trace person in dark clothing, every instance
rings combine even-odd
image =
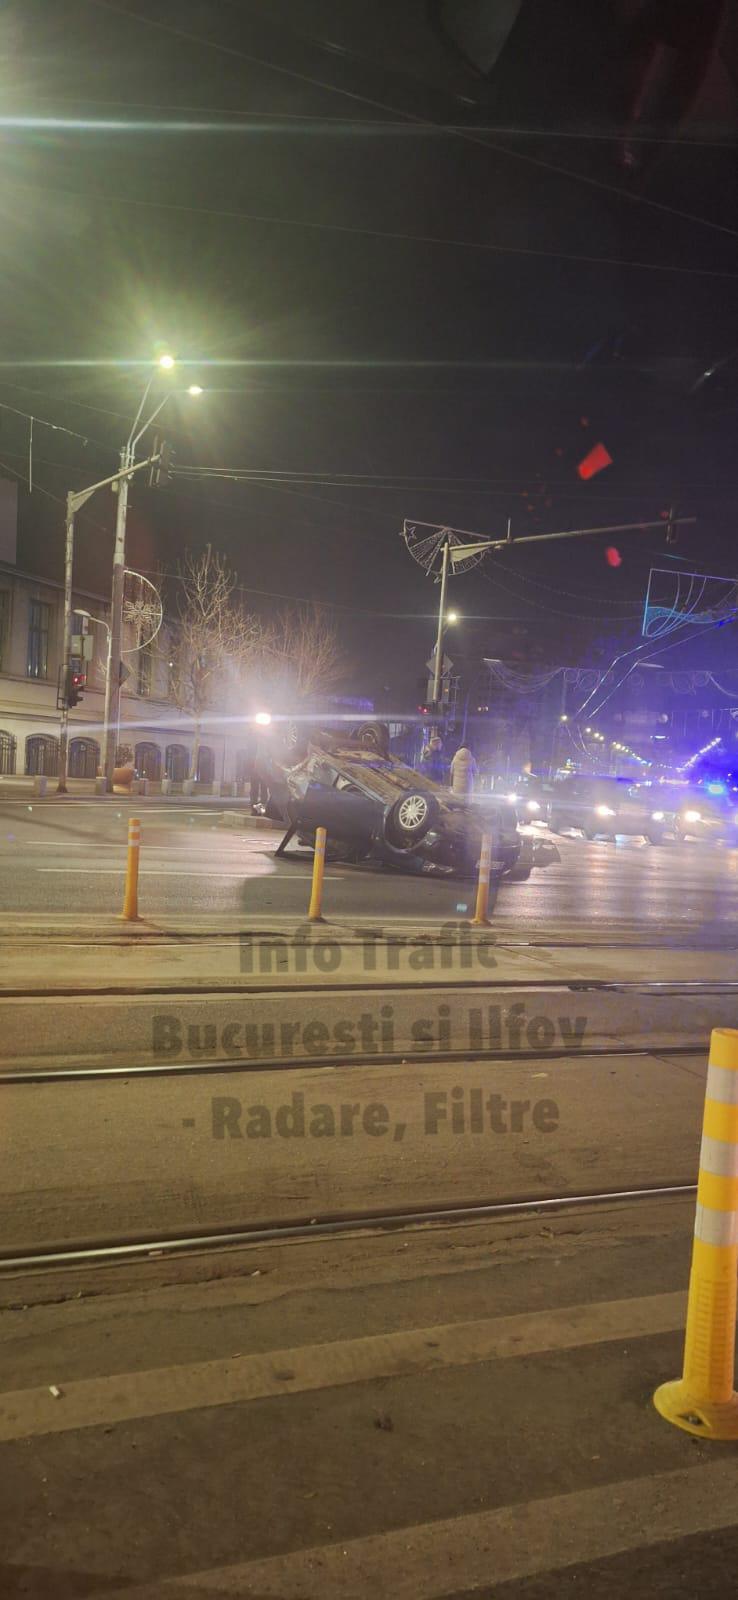
[[[264,806],[267,800],[268,792],[262,762],[262,753],[260,742],[257,737],[254,741],[250,770],[250,796],[252,812],[263,812]]]
[[[437,783],[442,784],[446,781],[446,765],[442,742],[439,735],[433,734],[422,755],[419,770],[426,777]]]

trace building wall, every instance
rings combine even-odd
[[[58,740],[60,715],[57,705],[57,689],[63,642],[63,592],[61,586],[38,580],[0,562],[0,758],[3,732],[15,739],[15,776],[26,772],[27,740],[39,735]],[[147,682],[141,674],[141,651],[123,656],[131,674],[122,689],[120,743],[135,746],[144,742],[154,744],[160,752],[162,773],[165,769],[166,751],[171,746],[184,746],[189,765],[194,731],[188,718],[181,715],[168,697],[168,633],[164,625],[150,654],[149,693],[138,692]],[[97,742],[102,751],[107,635],[104,627],[86,624],[94,643],[94,655],[87,665],[87,683],[81,703],[69,712],[69,741],[86,737]],[[238,757],[249,745],[248,727],[237,723],[227,732],[207,721],[202,728],[201,745],[212,752],[213,777],[233,782],[244,764]],[[29,622],[33,600],[48,606],[48,643],[45,676],[29,675]],[[75,591],[73,604],[106,621],[110,604],[98,595]]]

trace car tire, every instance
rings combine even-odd
[[[386,758],[390,756],[390,738],[388,725],[382,723],[366,723],[361,725],[354,731],[353,738],[363,747],[372,750]]]
[[[559,814],[552,812],[550,820],[548,824],[549,830],[557,834],[562,834],[568,825]]]
[[[649,844],[655,846],[664,844],[664,833],[658,830],[646,832],[646,838]]]
[[[396,848],[410,848],[422,840],[438,818],[439,810],[438,803],[434,796],[427,794],[420,790],[410,790],[395,801],[388,813],[385,822],[385,832],[389,843]]]

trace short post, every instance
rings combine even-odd
[[[326,843],[327,834],[325,827],[316,827],[311,894],[308,916],[309,921],[322,921],[322,899]]]
[[[479,873],[475,913],[472,922],[472,926],[490,926],[488,917],[489,899],[489,886],[492,842],[490,833],[483,834],[479,868]]]
[[[138,913],[138,885],[140,842],[140,819],[130,817],[128,825],[128,844],[126,878],[123,910],[121,916],[123,920],[140,920]]]
[[[721,1028],[712,1030],[706,1090],[682,1378],[659,1386],[653,1397],[656,1408],[666,1420],[699,1437],[722,1440],[738,1440],[738,1396],[734,1388],[738,1247],[738,1030]]]

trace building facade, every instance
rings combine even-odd
[[[61,674],[63,643],[63,590],[61,584],[37,578],[8,562],[0,562],[0,780],[42,774],[53,778],[58,770],[60,711],[57,704]],[[192,720],[178,711],[169,696],[169,630],[165,622],[152,647],[137,649],[131,636],[124,643],[124,660],[129,674],[122,688],[120,723],[116,744],[119,761],[131,760],[140,774],[155,785],[168,776],[176,786],[188,776],[194,741]],[[74,632],[88,639],[87,681],[81,703],[69,711],[69,777],[94,779],[102,760],[109,601],[99,595],[74,589]],[[201,784],[246,782],[251,758],[249,724],[245,717],[206,720],[201,727],[197,777]]]

